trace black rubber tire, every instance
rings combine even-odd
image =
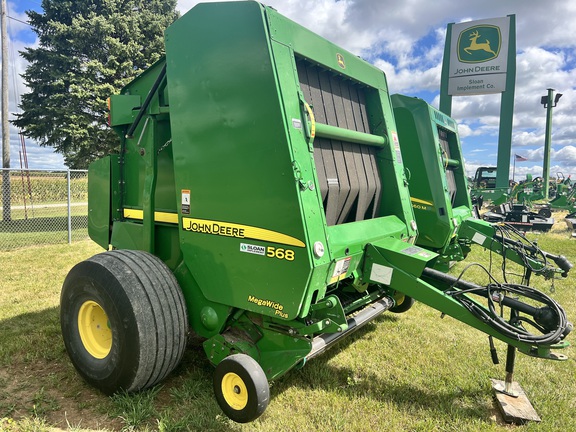
[[[543,207],[545,208],[542,208],[538,211],[538,215],[544,218],[550,218],[552,215],[551,209],[549,208]]]
[[[60,310],[61,326],[65,347],[74,366],[85,380],[106,394],[112,394],[120,390],[131,392],[148,388],[165,378],[179,363],[185,350],[188,328],[185,300],[176,279],[170,270],[160,259],[144,251],[114,250],[96,255],[72,268],[65,279],[61,293]],[[79,327],[79,316],[82,305],[95,304],[103,308],[111,334],[111,345],[105,357],[99,358],[89,352],[81,337]]]
[[[250,422],[256,419],[264,412],[268,405],[270,397],[269,385],[265,374],[258,362],[246,354],[235,354],[227,357],[217,365],[213,378],[214,392],[218,403],[224,413],[232,420],[239,423],[245,423]],[[244,407],[238,409],[232,406],[225,396],[224,381],[229,374],[235,374],[242,382],[245,388],[247,401]]]
[[[405,295],[403,301],[395,306],[389,309],[390,312],[397,313],[403,313],[408,311],[414,305],[415,301],[414,299],[410,297]]]

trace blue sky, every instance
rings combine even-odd
[[[576,175],[576,32],[573,28],[576,18],[576,2],[561,0],[486,0],[482,2],[443,0],[407,0],[403,2],[383,0],[270,0],[265,2],[295,21],[376,65],[386,73],[391,93],[400,93],[423,98],[437,108],[442,58],[447,24],[516,14],[517,33],[517,72],[512,154],[518,154],[529,159],[516,165],[516,179],[524,178],[526,172],[541,176],[546,113],[539,101],[550,86],[564,95],[554,111],[551,164],[551,174]],[[454,97],[452,116],[458,123],[468,172],[471,176],[478,166],[496,165],[500,95]],[[25,93],[26,89],[19,78],[12,75],[22,73],[26,65],[16,52],[27,46],[36,46],[37,41],[29,26],[9,19],[9,36],[11,41],[11,83],[17,83],[19,95]],[[29,165],[33,168],[64,168],[62,158],[48,149],[42,149],[27,139]],[[41,10],[41,2],[34,0],[8,0],[8,15],[26,22],[24,11],[28,9]],[[19,167],[17,134],[12,131],[12,167]],[[178,7],[183,14],[198,2],[188,0],[179,0]],[[10,92],[10,111],[16,111],[15,92]]]

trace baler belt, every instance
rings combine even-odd
[[[455,176],[453,171],[453,167],[447,165],[446,170],[446,175],[448,190],[452,206],[454,203],[457,190]],[[445,130],[438,128],[439,141],[443,151],[445,159],[452,159],[449,146],[448,138],[448,134]]]
[[[333,225],[373,218],[376,212],[380,198],[381,182],[376,162],[376,148],[340,140],[316,137],[314,144],[314,158],[324,206],[327,224]],[[306,100],[310,102],[317,122],[323,124],[360,132],[369,133],[369,129],[364,92],[364,88],[360,84],[348,79],[344,79],[303,60],[298,60],[297,65],[300,84]]]

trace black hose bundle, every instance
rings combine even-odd
[[[535,289],[525,285],[505,283],[505,284],[498,283],[485,267],[476,263],[467,266],[457,278],[429,268],[424,269],[423,276],[451,284],[450,288],[444,292],[460,303],[477,318],[501,334],[509,338],[537,346],[542,345],[552,345],[561,341],[571,331],[573,326],[567,319],[564,309],[553,299],[547,295]],[[481,267],[489,276],[492,282],[485,287],[461,280],[463,273],[473,265]],[[488,299],[488,309],[466,295],[467,293],[479,295]],[[544,307],[535,307],[511,297],[513,296],[524,297],[541,303]],[[509,307],[513,312],[508,322],[498,311],[503,306]],[[526,322],[536,329],[542,334],[534,334],[525,329],[521,323]],[[517,312],[522,312],[531,316],[533,320],[521,315]]]
[[[572,330],[572,325],[568,322],[565,311],[555,300],[543,293],[528,286],[516,284],[490,284],[476,293],[488,299],[488,310],[481,306],[464,295],[464,291],[452,291],[451,295],[475,316],[506,337],[535,345],[551,345],[559,342]],[[500,315],[497,310],[497,303],[507,306],[516,311],[525,312],[533,316],[534,321],[525,317],[519,316],[509,322]],[[535,300],[545,305],[541,308],[536,308],[509,297],[503,293],[514,294]],[[541,335],[531,333],[521,326],[522,321],[526,322],[540,331]]]

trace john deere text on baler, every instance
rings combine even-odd
[[[429,105],[421,99],[396,94],[391,97],[401,148],[404,167],[408,174],[410,195],[419,233],[416,244],[439,254],[434,266],[441,270],[447,270],[451,262],[465,259],[472,244],[478,244],[524,267],[526,284],[532,273],[549,278],[559,275],[566,277],[572,265],[563,255],[556,255],[543,251],[525,237],[512,225],[490,223],[476,218],[468,190],[463,156],[456,123],[453,119]]]
[[[165,39],[167,56],[111,98],[111,124],[122,138],[122,151],[91,164],[89,176],[89,222],[91,238],[109,250],[76,265],[65,279],[61,297],[61,324],[66,348],[75,367],[86,380],[107,393],[139,390],[156,384],[170,373],[183,355],[188,327],[205,339],[204,348],[209,361],[215,365],[214,390],[219,404],[228,416],[238,422],[252,421],[263,412],[269,401],[268,381],[286,373],[386,310],[403,310],[399,300],[406,294],[530,354],[545,358],[563,358],[550,350],[561,346],[570,326],[561,307],[545,295],[528,293],[542,305],[532,307],[508,296],[509,289],[527,295],[520,287],[471,287],[429,268],[438,255],[413,244],[418,234],[400,154],[400,148],[384,73],[257,2],[201,3],[167,29]],[[494,314],[482,302],[495,302],[514,310],[511,323]],[[524,330],[516,317],[526,313],[539,324],[533,333]]]

